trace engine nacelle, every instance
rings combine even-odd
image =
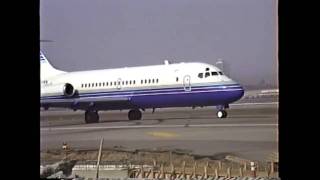
[[[61,95],[65,96],[70,97],[74,96],[76,91],[72,84],[68,83],[65,83],[63,84],[47,85],[42,87],[41,90],[41,96],[46,96]]]
[[[67,83],[64,85],[63,91],[64,95],[70,97],[74,95],[75,94],[75,90],[73,86],[71,84]]]

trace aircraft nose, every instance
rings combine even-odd
[[[241,99],[244,95],[244,90],[243,86],[242,86],[239,84],[238,83],[239,87],[240,91],[239,89],[239,95],[238,99]]]

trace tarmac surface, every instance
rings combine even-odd
[[[67,142],[72,148],[79,149],[98,149],[99,145],[100,139],[104,137],[104,148],[120,147],[132,150],[135,149],[173,149],[185,150],[193,154],[206,155],[210,156],[223,153],[231,154],[252,160],[265,161],[271,153],[278,152],[278,102],[240,102],[240,104],[231,104],[228,110],[228,117],[224,119],[218,119],[216,116],[216,111],[215,107],[193,108],[178,108],[156,109],[155,114],[150,110],[146,110],[143,114],[142,120],[137,120],[129,121],[127,117],[127,111],[111,111],[99,112],[100,118],[100,123],[90,124],[84,124],[84,111],[58,110],[40,111],[41,126],[40,131],[41,135],[40,143],[41,145],[40,150],[61,149],[63,142]]]

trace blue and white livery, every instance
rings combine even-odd
[[[167,60],[163,65],[158,65],[134,67],[128,67],[112,69],[96,70],[72,72],[66,72],[58,70],[51,66],[46,57],[40,51],[41,77],[41,106],[46,110],[50,107],[60,107],[69,108],[75,110],[85,110],[85,123],[94,123],[99,121],[98,111],[105,110],[115,110],[130,109],[128,116],[129,120],[138,120],[142,118],[142,114],[140,110],[161,108],[170,107],[193,107],[214,106],[218,107],[217,116],[224,119],[227,115],[225,109],[229,107],[229,104],[240,99],[244,95],[244,90],[240,85],[223,74],[220,69],[212,65],[198,62],[170,64]]]

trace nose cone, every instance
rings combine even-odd
[[[230,98],[231,102],[234,102],[240,100],[244,95],[244,89],[241,85],[237,83],[235,86],[235,87],[232,88],[232,91],[230,91],[231,95],[232,98]]]
[[[224,94],[220,96],[222,98],[222,102],[218,102],[221,104],[229,104],[239,100],[240,99],[244,96],[244,88],[240,85],[237,83],[236,83],[232,85],[224,92]]]
[[[234,87],[233,87],[235,91],[233,93],[233,101],[236,101],[240,99],[244,96],[244,90],[243,86],[242,86],[238,83],[235,81],[230,79],[229,82],[231,84],[236,86]]]
[[[238,100],[242,98],[244,95],[244,89],[239,83],[239,95]]]

